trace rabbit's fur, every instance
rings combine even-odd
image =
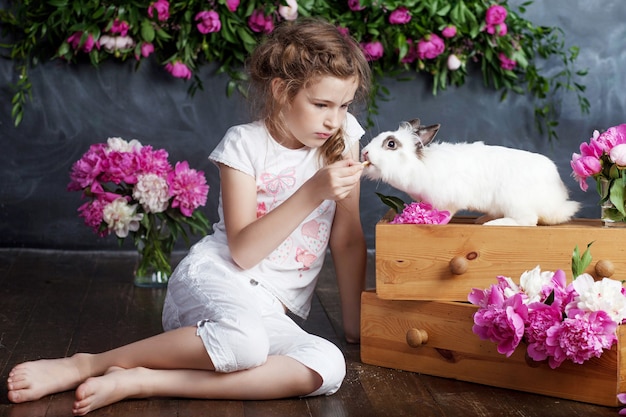
[[[368,161],[364,173],[368,178],[382,181],[407,194],[416,201],[426,201],[439,210],[448,210],[452,215],[461,210],[483,213],[494,219],[484,224],[492,225],[510,225],[533,226],[539,224],[556,224],[566,222],[580,209],[577,202],[568,200],[568,192],[558,173],[555,164],[544,155],[507,147],[486,145],[482,142],[466,143],[431,143],[441,125],[421,126],[418,118],[401,125],[398,130],[385,132],[378,135],[361,151],[362,161]]]

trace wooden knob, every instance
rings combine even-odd
[[[595,271],[598,276],[602,278],[607,277],[607,278],[612,276],[615,272],[615,268],[612,262],[608,260],[600,260],[596,263],[595,267]]]
[[[462,275],[467,271],[468,267],[468,261],[465,256],[457,255],[450,260],[449,264],[449,268],[452,273],[456,275]]]
[[[426,331],[422,329],[411,328],[407,331],[406,338],[407,344],[411,347],[416,348],[422,345],[427,343],[428,339],[428,335]]]

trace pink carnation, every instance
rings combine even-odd
[[[417,47],[418,55],[419,59],[433,59],[440,55],[444,51],[445,47],[444,41],[436,34],[430,34],[425,37],[418,42]]]
[[[190,169],[188,163],[185,161],[176,163],[175,169],[169,174],[167,180],[170,188],[169,195],[174,197],[171,205],[173,208],[178,207],[183,215],[190,217],[195,209],[206,204],[209,187],[206,183],[206,179],[203,172]]]

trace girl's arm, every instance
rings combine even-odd
[[[290,197],[279,206],[257,219],[257,192],[254,178],[226,165],[220,164],[220,177],[225,226],[232,258],[241,268],[249,269],[266,257],[282,243],[311,212],[325,200],[342,200],[359,184],[362,167],[358,162],[344,160],[322,168]]]
[[[365,289],[366,263],[367,258],[366,245],[361,223],[359,206],[360,188],[358,183],[346,198],[337,202],[337,208],[332,228],[330,240],[330,247],[336,273],[341,303],[343,326],[346,340],[350,343],[358,343],[360,339],[360,304],[361,293]]]

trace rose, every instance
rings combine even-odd
[[[440,55],[444,50],[445,47],[444,42],[438,35],[434,34],[430,34],[424,38],[419,41],[417,47],[418,55],[419,59],[433,59]]]
[[[194,19],[195,21],[199,21],[197,28],[200,33],[205,34],[216,32],[219,32],[221,29],[221,25],[220,18],[218,13],[214,11],[202,11],[197,13]]]
[[[191,70],[184,63],[180,61],[175,61],[166,64],[165,67],[166,70],[171,73],[171,75],[177,78],[190,79],[192,74]]]
[[[261,33],[260,32],[266,33],[270,33],[274,30],[274,25],[271,16],[265,16],[262,10],[254,10],[248,20],[248,25],[253,32]]]
[[[381,42],[376,41],[374,42],[369,42],[361,43],[361,47],[368,61],[374,61],[382,58],[384,52],[384,48]]]
[[[411,15],[407,8],[402,6],[395,9],[397,10],[392,11],[389,17],[389,22],[392,24],[405,24],[411,21]]]
[[[159,21],[166,21],[169,17],[169,2],[166,0],[158,0],[155,2],[151,3],[148,9],[148,14],[152,19],[155,10],[157,13],[157,17]]]
[[[287,5],[283,5],[279,6],[278,11],[280,16],[287,20],[295,20],[298,16],[298,5],[296,0],[286,0]]]

